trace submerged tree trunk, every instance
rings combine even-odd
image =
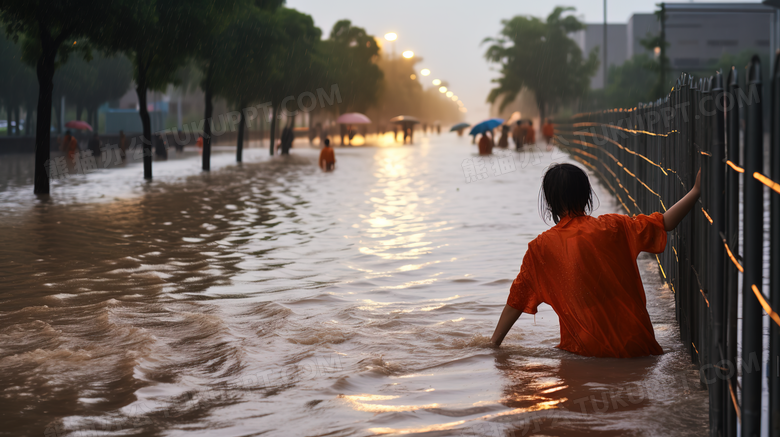
[[[212,88],[213,72],[213,60],[207,68],[204,94],[205,92],[205,115],[202,158],[202,171],[210,171],[211,133],[211,126],[213,111],[213,92]]]
[[[274,155],[274,149],[276,132],[277,118],[277,105],[273,103],[272,110],[272,116],[270,130],[270,144],[269,149],[271,157]]]
[[[149,61],[144,65],[143,58],[139,52],[138,56],[140,64],[138,70],[138,81],[136,90],[139,104],[139,113],[141,118],[143,130],[142,147],[143,147],[144,179],[152,179],[152,156],[151,127],[150,118],[147,105],[147,92],[148,88],[146,75],[149,67]]]
[[[20,122],[21,117],[20,116],[20,105],[15,106],[15,135],[17,136],[21,135]]]
[[[26,115],[25,120],[25,135],[28,136],[31,134],[31,129],[33,117],[32,118],[33,111],[32,106],[29,101],[28,101],[25,106]]]
[[[243,112],[240,117],[240,120],[238,128],[237,139],[237,143],[236,158],[237,162],[242,162],[242,157],[244,137],[244,132],[246,125],[246,118]],[[241,108],[245,108],[247,106],[245,103],[241,105]]]
[[[34,193],[47,195],[50,191],[49,176],[46,166],[50,158],[50,134],[53,82],[57,49],[60,42],[52,39],[48,29],[43,26],[39,26],[39,33],[42,50],[36,65],[36,73],[39,85],[37,108],[38,119],[36,125],[35,156],[34,185]]]

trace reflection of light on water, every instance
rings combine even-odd
[[[436,403],[421,405],[396,405],[374,404],[366,403],[366,402],[396,399],[401,396],[367,395],[339,395],[339,397],[349,402],[351,407],[356,410],[375,413],[392,412],[398,412],[413,411],[423,409],[438,408],[440,404]]]

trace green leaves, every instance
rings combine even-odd
[[[487,38],[484,42],[492,43],[485,52],[486,61],[500,65],[501,76],[493,81],[499,85],[492,89],[486,101],[494,103],[501,97],[501,111],[513,101],[523,88],[527,88],[535,94],[540,110],[544,114],[544,105],[553,105],[565,103],[580,96],[588,89],[590,78],[595,72],[598,66],[597,55],[595,51],[585,58],[576,43],[568,37],[569,33],[584,29],[585,25],[572,15],[564,15],[575,8],[556,7],[545,21],[535,17],[517,16],[511,19],[502,21],[503,27],[498,38]]]

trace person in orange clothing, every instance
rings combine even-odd
[[[74,159],[75,154],[79,149],[78,145],[78,141],[74,138],[69,130],[67,130],[62,140],[61,148],[63,152],[67,154],[70,161]]]
[[[554,127],[552,123],[551,123],[549,119],[545,119],[545,120],[542,127],[542,133],[548,145],[550,144],[554,135]]]
[[[525,144],[529,144],[532,145],[536,143],[535,135],[535,131],[533,126],[533,122],[529,120],[525,132]]]
[[[498,347],[521,313],[535,314],[540,303],[548,303],[559,317],[561,338],[558,348],[584,356],[624,358],[663,354],[663,350],[657,342],[646,306],[646,298],[636,260],[640,252],[660,253],[664,251],[667,241],[667,231],[673,230],[697,202],[701,192],[700,171],[690,192],[665,212],[631,217],[620,214],[605,214],[596,218],[588,215],[592,208],[592,191],[585,171],[571,164],[553,164],[545,173],[542,184],[541,206],[544,217],[551,217],[556,224],[529,243],[519,274],[512,284],[508,299],[491,340]]]
[[[479,154],[482,155],[489,155],[492,153],[493,143],[491,139],[488,135],[488,132],[484,132],[481,137],[478,144]]]
[[[330,139],[325,139],[323,148],[321,151],[319,158],[319,165],[323,171],[330,171],[334,170],[336,161],[334,151],[332,147],[330,147]]]

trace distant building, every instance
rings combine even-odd
[[[776,9],[757,3],[666,3],[666,12],[665,34],[668,45],[667,56],[670,61],[670,69],[678,71],[694,71],[708,68],[713,65],[725,54],[738,54],[746,50],[769,55],[776,49],[772,36],[775,31]],[[628,58],[640,53],[655,54],[643,47],[640,41],[650,35],[659,35],[661,25],[654,14],[634,14],[628,22]]]
[[[586,24],[586,29],[574,33],[571,36],[583,52],[583,57],[587,57],[594,48],[598,48],[599,65],[596,73],[591,80],[591,89],[601,89],[604,85],[603,58],[603,32],[604,26],[602,22],[601,24]],[[609,66],[616,65],[620,65],[626,61],[628,48],[626,39],[627,29],[627,25],[623,24],[611,24],[607,23],[607,62]]]
[[[670,61],[670,69],[674,72],[684,71],[693,72],[708,69],[719,61],[725,53],[736,55],[747,50],[771,56],[780,46],[780,15],[776,9],[759,3],[666,3],[665,37],[668,44],[667,55]],[[652,57],[656,54],[642,46],[641,40],[660,35],[660,23],[654,13],[639,13],[632,15],[627,24],[607,24],[607,61],[610,66],[619,65],[636,55],[644,53]],[[595,48],[603,45],[603,24],[587,24],[587,28],[570,35],[586,56]],[[602,51],[599,50],[599,67],[591,82],[591,89],[602,89],[604,84]]]

